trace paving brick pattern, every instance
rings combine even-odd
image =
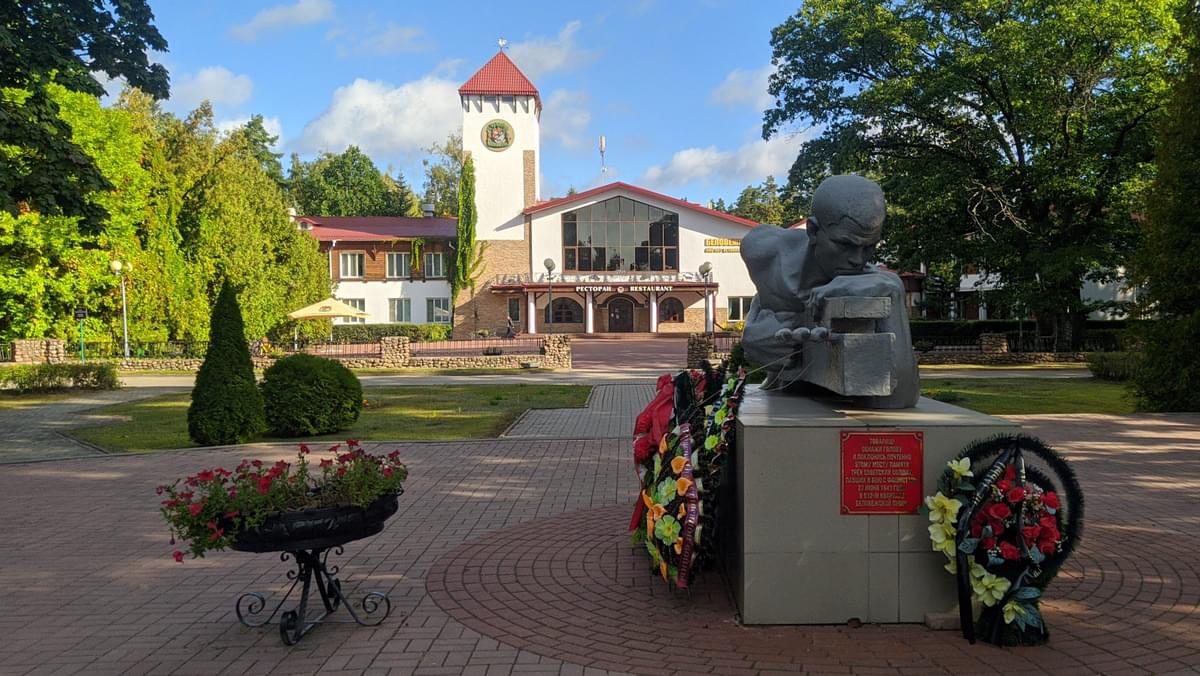
[[[395,615],[378,628],[324,625],[292,649],[281,646],[276,628],[246,629],[236,623],[232,604],[244,590],[280,591],[285,568],[274,556],[228,552],[176,565],[158,513],[154,485],[211,465],[234,465],[244,454],[237,450],[202,450],[0,466],[0,674],[52,673],[249,674],[331,673],[410,674],[602,673],[604,668],[640,671],[658,658],[654,671],[737,673],[736,668],[822,673],[1191,673],[1200,662],[1200,582],[1196,528],[1200,521],[1200,417],[1127,418],[1063,416],[1025,420],[1031,431],[1058,445],[1075,462],[1089,500],[1087,529],[1082,546],[1047,596],[1045,611],[1053,633],[1049,647],[1001,650],[912,626],[737,628],[714,575],[702,577],[689,597],[666,592],[622,537],[636,487],[624,439],[569,441],[517,439],[462,443],[375,445],[378,450],[400,449],[412,472],[399,512],[379,536],[349,545],[341,563],[343,584],[349,592],[388,591]],[[690,636],[697,649],[687,655],[665,648]],[[291,450],[255,450],[263,459],[290,456]],[[529,633],[536,620],[549,628]],[[530,619],[530,608],[548,616]],[[549,646],[539,633],[559,640]]]
[[[504,433],[504,437],[517,438],[567,439],[631,438],[635,416],[649,403],[655,391],[653,383],[627,383],[623,384],[607,384],[594,386],[585,407],[581,409],[531,409],[524,414]]]

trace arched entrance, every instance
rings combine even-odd
[[[632,302],[627,298],[619,298],[612,298],[607,304],[608,310],[608,332],[632,332],[634,329],[634,307]]]

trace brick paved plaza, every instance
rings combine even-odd
[[[412,474],[399,511],[379,537],[349,545],[339,561],[346,589],[388,591],[394,613],[380,628],[323,625],[293,648],[282,647],[275,627],[247,630],[234,619],[234,600],[245,590],[280,591],[285,568],[275,556],[226,552],[176,565],[157,508],[154,486],[206,466],[236,464],[243,456],[288,457],[291,448],[200,450],[0,466],[0,589],[0,674],[213,673],[416,673],[420,674],[595,673],[600,671],[747,673],[770,671],[881,674],[972,673],[1193,673],[1200,660],[1200,498],[1200,416],[1128,418],[1076,415],[1020,419],[1030,431],[1053,443],[1074,462],[1086,492],[1088,520],[1082,546],[1049,590],[1043,607],[1053,637],[1046,647],[1003,650],[918,626],[738,628],[716,572],[703,575],[690,595],[672,594],[647,574],[644,557],[629,547],[625,528],[636,485],[624,439],[561,440],[509,439],[463,443],[378,444],[378,450],[401,449]]]

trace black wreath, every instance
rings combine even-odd
[[[1061,548],[1040,563],[1040,572],[1027,583],[1042,591],[1056,575],[1077,545],[1083,533],[1084,497],[1074,471],[1065,459],[1039,439],[1028,435],[1001,435],[974,442],[959,453],[956,459],[967,458],[972,468],[987,467],[986,471],[976,473],[975,496],[988,491],[1002,473],[1005,465],[1012,463],[1024,468],[1025,480],[1045,490],[1053,490],[1060,496],[1059,510],[1064,513]],[[972,619],[970,577],[967,554],[958,548],[968,533],[967,525],[983,501],[973,501],[960,512],[956,540],[958,592],[961,625],[964,637],[974,644],[977,627]],[[1005,625],[1000,615],[1002,607],[1016,590],[1015,586],[1004,599],[981,614],[978,630],[988,641],[995,644],[1003,644],[1001,633]],[[1004,565],[997,570],[1011,580],[1020,575],[1026,564],[1019,562]],[[1050,475],[1025,463],[1025,455],[1032,455],[1045,464]],[[942,486],[953,486],[951,471],[947,470],[942,482]],[[1044,626],[1038,640],[1045,640],[1047,635]],[[1020,642],[1029,642],[1023,635]]]

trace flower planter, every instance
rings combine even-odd
[[[390,601],[384,592],[368,592],[360,603],[361,615],[342,592],[337,567],[326,564],[329,553],[341,554],[346,543],[374,535],[382,531],[386,520],[398,511],[398,499],[403,490],[381,496],[365,508],[354,506],[338,506],[308,509],[271,515],[259,527],[240,532],[231,546],[234,550],[253,553],[281,552],[281,561],[295,560],[296,570],[286,573],[292,584],[277,605],[265,619],[257,619],[267,606],[266,598],[258,592],[248,592],[239,597],[235,609],[239,622],[248,627],[260,627],[270,622],[297,587],[301,585],[301,597],[297,607],[280,615],[279,626],[283,644],[293,645],[320,623],[329,615],[343,606],[353,621],[362,626],[376,626],[391,614]],[[315,583],[324,611],[314,617],[310,616],[309,595]]]

